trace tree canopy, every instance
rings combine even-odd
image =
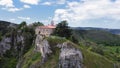
[[[41,22],[36,22],[32,24],[34,25],[32,26],[36,26],[34,27],[38,26],[42,26],[45,25]]]
[[[70,38],[71,34],[72,34],[71,31],[72,31],[68,25],[67,21],[60,21],[62,22],[58,23],[55,29],[54,34],[58,36],[69,38]]]
[[[27,27],[26,21],[24,21],[20,23],[18,28],[23,29],[26,25]]]

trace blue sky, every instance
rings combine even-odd
[[[32,22],[38,21],[43,22],[45,24],[49,24],[51,20],[55,20],[54,21],[56,24],[63,20],[67,20],[70,26],[75,27],[80,27],[78,26],[85,27],[96,27],[109,28],[120,29],[120,0],[0,0],[0,20],[11,21],[9,22],[18,23],[22,23],[20,22],[25,21],[29,24],[34,23]]]

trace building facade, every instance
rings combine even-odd
[[[51,25],[43,26],[38,26],[35,31],[37,35],[38,34],[43,35],[43,36],[47,36],[47,37],[51,35],[56,27],[51,21]]]

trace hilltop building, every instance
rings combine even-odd
[[[38,26],[35,31],[36,34],[41,34],[39,35],[47,36],[47,37],[51,35],[56,27],[54,24],[53,20],[50,25],[42,26]]]

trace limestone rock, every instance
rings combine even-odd
[[[61,52],[60,53],[58,67],[56,68],[83,68],[83,64],[82,63],[83,59],[81,51],[73,47],[69,44],[68,45],[66,41],[65,43],[64,43],[60,45],[61,44],[57,45],[57,46],[61,48]]]
[[[46,61],[49,54],[52,53],[51,48],[50,50],[50,46],[47,40],[43,39],[45,37],[40,36],[42,35],[37,35],[36,40],[35,42],[36,46],[35,50],[39,52],[41,52],[42,57],[43,59],[42,58],[42,63],[44,63]]]

